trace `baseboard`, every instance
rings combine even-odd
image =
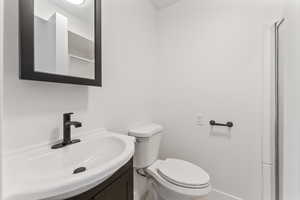
[[[213,189],[209,195],[208,198],[208,200],[242,200],[244,199],[231,195],[226,193],[218,190],[217,189]]]

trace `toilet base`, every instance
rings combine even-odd
[[[158,198],[158,200],[208,200],[208,195],[195,197],[189,196],[185,196],[170,190],[168,188],[164,187],[160,184],[156,182],[152,184],[153,189],[156,191]],[[210,188],[209,189],[210,191]]]
[[[188,200],[209,200],[208,197],[199,197],[197,198],[189,198]],[[177,199],[173,199],[167,198],[169,199],[164,199],[163,197],[159,196],[157,200],[179,200]],[[188,199],[179,199],[182,200],[186,200]]]

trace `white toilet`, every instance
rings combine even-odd
[[[147,174],[147,176],[154,180],[153,186],[159,197],[164,200],[205,200],[211,190],[210,179],[208,174],[198,166],[186,161],[175,159],[157,160],[158,156],[161,138],[163,129],[162,126],[155,124],[150,124],[145,126],[130,130],[128,135],[136,137],[136,146],[134,158],[134,165],[135,169],[142,170]]]

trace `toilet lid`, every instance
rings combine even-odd
[[[159,167],[158,167],[157,171],[161,177],[162,177],[169,182],[182,187],[191,188],[202,188],[208,185],[210,180],[210,178],[208,174],[202,169],[198,166],[186,161],[174,159],[168,159],[164,161],[163,161]]]

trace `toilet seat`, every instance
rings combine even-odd
[[[158,187],[160,185],[164,188],[166,188],[162,190],[166,190],[171,191],[174,193],[188,197],[195,197],[204,196],[208,194],[211,190],[211,186],[209,182],[209,179],[207,183],[205,183],[204,184],[205,180],[201,186],[199,185],[193,187],[193,185],[179,183],[182,181],[167,179],[167,177],[165,176],[160,174],[158,168],[161,172],[162,170],[167,165],[164,165],[167,160],[169,160],[167,163],[171,163],[174,161],[170,161],[170,159],[168,159],[164,161],[162,160],[158,160],[150,166],[151,167],[146,168],[146,172],[158,183]],[[180,159],[179,162],[181,161]]]
[[[161,162],[161,163],[157,169],[158,174],[167,181],[178,186],[186,188],[199,189],[207,187],[209,184],[210,177],[209,176],[204,170],[197,166],[189,162],[183,160],[173,159],[166,159],[165,161]]]

